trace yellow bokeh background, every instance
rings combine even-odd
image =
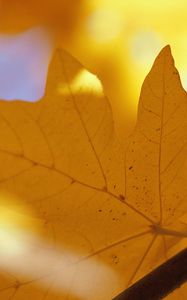
[[[146,75],[149,71],[155,59],[159,52],[166,44],[170,44],[176,63],[181,75],[184,87],[187,87],[187,61],[186,56],[187,48],[186,1],[146,1],[148,0],[139,1],[135,0],[130,2],[118,0],[114,1],[97,0],[95,1],[89,1],[89,13],[79,28],[79,32],[68,47],[69,50],[87,66],[97,73],[104,83],[105,89],[112,103],[116,125],[120,134],[129,134],[133,128],[135,123],[138,101],[142,83]]]
[[[1,32],[11,33],[20,32],[35,26],[47,26],[49,30],[56,34],[58,41],[58,47],[62,47],[68,50],[90,70],[96,74],[102,81],[104,85],[106,93],[110,100],[112,105],[116,127],[120,137],[128,135],[135,126],[138,100],[142,83],[155,58],[163,46],[170,43],[176,63],[181,75],[184,86],[187,87],[187,60],[186,58],[187,46],[186,34],[187,35],[186,12],[187,4],[185,0],[168,0],[160,1],[134,0],[130,1],[118,0],[45,0],[36,1],[10,0],[1,0],[0,13],[1,18],[0,25]]]

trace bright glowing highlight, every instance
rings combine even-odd
[[[97,77],[93,74],[83,69],[76,77],[73,82],[72,84],[74,88],[74,90],[78,92],[79,89],[80,91],[80,86],[84,86],[84,89],[90,89],[90,88],[95,92],[101,93],[102,91],[102,87],[101,83]]]
[[[18,254],[19,255],[23,255],[25,250],[26,250],[26,246],[24,242],[22,241],[20,236],[19,235],[16,231],[12,231],[8,228],[4,227],[1,227],[0,230],[0,243],[1,247],[0,248],[0,252],[1,256],[6,255],[8,259],[8,257],[12,257],[16,258]]]
[[[102,93],[103,90],[102,87],[100,80],[93,74],[84,69],[82,69],[77,75],[71,83],[70,85],[71,87],[71,91],[76,94],[83,93],[86,91],[86,92],[91,91],[98,95]],[[69,90],[66,85],[61,84],[58,88],[58,90],[57,92],[61,94],[68,94],[69,92]]]
[[[51,284],[51,278],[54,277],[54,283],[51,287],[51,291],[61,293],[70,291],[70,294],[83,300],[87,300],[91,294],[95,293],[98,287],[98,283],[102,282],[102,284],[99,288],[99,292],[104,295],[109,290],[108,286],[113,287],[113,283],[117,280],[117,274],[109,267],[95,257],[82,258],[88,254],[84,254],[76,253],[76,249],[73,251],[68,250],[68,245],[63,247],[58,247],[47,243],[28,230],[26,224],[31,224],[31,218],[34,223],[36,220],[30,216],[12,208],[0,207],[0,269],[13,274],[18,278],[21,276],[33,281],[42,286],[47,287]]]
[[[124,19],[119,12],[112,11],[112,10],[101,9],[96,11],[89,17],[87,24],[87,28],[90,35],[90,36],[98,42],[102,43],[109,42],[118,37],[119,35],[122,31],[124,27]]]
[[[160,36],[153,31],[142,31],[135,33],[132,39],[132,56],[136,63],[141,64],[142,64],[143,67],[145,64],[152,64],[155,58],[162,46],[162,42]]]

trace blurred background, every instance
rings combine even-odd
[[[187,88],[187,38],[186,40],[187,28],[186,20],[187,14],[187,4],[185,0],[156,0],[158,1],[136,0],[127,1],[121,0],[41,0],[36,1],[30,0],[1,0],[0,13],[0,28],[1,34],[14,38],[15,34],[19,34],[32,28],[41,27],[45,28],[47,33],[53,36],[53,45],[65,48],[80,61],[84,64],[86,68],[95,73],[101,79],[108,97],[112,105],[116,127],[119,136],[124,137],[131,132],[135,124],[138,100],[142,83],[152,64],[156,56],[164,45],[170,44],[178,68],[182,78],[183,85]],[[35,46],[38,50],[38,43],[31,43],[36,57]],[[30,56],[26,53],[28,59],[32,60],[32,51],[30,51]],[[46,60],[41,60],[41,64],[46,64]],[[48,52],[48,54],[49,60],[52,58]],[[33,34],[31,38],[35,41]],[[24,48],[22,40],[22,49]]]

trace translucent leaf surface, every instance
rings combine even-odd
[[[186,246],[185,239],[187,235],[186,227],[186,150],[187,132],[186,128],[187,96],[181,85],[178,73],[175,69],[169,46],[160,53],[143,85],[140,100],[137,125],[134,132],[125,143],[125,149],[120,146],[115,135],[112,113],[109,103],[102,91],[101,85],[96,77],[89,73],[73,58],[63,51],[57,51],[50,67],[45,97],[39,103],[8,102],[0,101],[0,169],[1,223],[0,240],[4,246],[0,250],[1,254],[0,267],[0,293],[3,299],[44,299],[109,300],[149,271]]]

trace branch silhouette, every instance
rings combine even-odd
[[[186,248],[157,268],[155,269],[147,275],[131,286],[119,295],[112,300],[158,300],[162,299],[179,287],[187,281],[187,248]]]

